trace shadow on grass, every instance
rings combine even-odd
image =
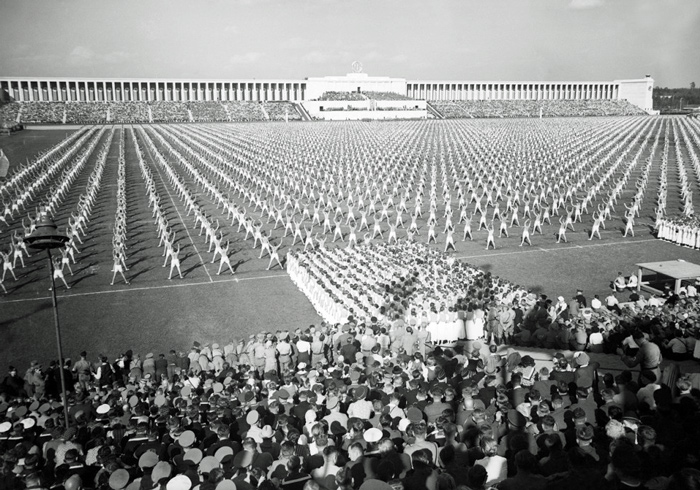
[[[52,308],[51,300],[47,300],[38,304],[37,306],[32,309],[32,311],[20,316],[13,318],[0,321],[0,330],[10,327],[15,323],[16,323],[30,317],[38,312],[50,309]],[[7,332],[3,332],[3,342],[11,342],[12,339],[5,337],[6,333]]]
[[[147,272],[152,270],[154,268],[152,267],[148,267],[144,269],[143,269],[136,273],[130,276],[130,282],[134,280],[138,277]]]
[[[187,277],[189,274],[191,272],[200,266],[204,266],[203,264],[199,263],[195,263],[193,266],[187,269],[182,271],[182,273],[183,277]]]
[[[88,274],[90,275],[82,275],[82,276],[77,278],[77,279],[72,280],[69,284],[70,284],[71,288],[88,278],[92,276],[92,274]]]

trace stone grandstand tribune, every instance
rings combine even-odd
[[[188,106],[194,122],[226,122],[230,120],[225,106],[220,101],[202,101],[200,102],[190,102]]]
[[[349,92],[327,91],[322,94],[317,100],[322,101],[362,101],[367,99],[362,93],[353,92]]]
[[[286,101],[272,102],[243,101],[233,102],[203,101],[197,102],[152,101],[148,102],[11,102],[0,107],[0,121],[36,124],[69,124],[201,122],[244,122],[278,120],[298,121],[303,120],[294,103]],[[645,115],[644,111],[625,101],[593,100],[542,100],[538,101],[516,100],[481,100],[477,101],[430,101],[430,107],[440,116],[447,119],[472,118],[515,118],[556,117],[618,116]],[[413,100],[409,97],[391,93],[367,92],[326,92],[318,100],[339,101],[384,100]]]
[[[429,102],[444,118],[509,118],[532,117],[574,117],[596,116],[619,116],[646,115],[644,111],[626,101],[596,100],[501,100],[448,101],[437,100]]]
[[[265,113],[260,102],[246,101],[239,102],[225,102],[224,104],[229,115],[230,121],[235,122],[242,122],[263,121],[267,120]]]
[[[299,121],[303,119],[293,103],[283,101],[277,102],[268,102],[270,101],[264,103],[264,109],[268,116],[269,120],[274,121],[282,121],[286,120],[293,121]]]
[[[102,124],[106,123],[108,119],[109,107],[108,103],[98,102],[89,103],[71,102],[65,104],[65,122],[68,124]]]
[[[44,122],[49,123],[62,123],[65,115],[65,105],[61,103],[30,102],[28,103],[22,104],[20,116],[23,123],[40,123]]]
[[[187,103],[181,102],[176,102],[156,101],[150,103],[152,122],[190,122],[190,115]]]
[[[370,99],[386,101],[389,100],[401,101],[408,100],[414,100],[413,98],[405,95],[393,92],[364,91],[361,93]]]

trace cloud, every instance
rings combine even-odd
[[[254,63],[260,60],[265,54],[258,52],[247,52],[249,53],[237,54],[233,56],[229,60],[231,64],[249,64]]]
[[[316,50],[308,53],[302,56],[301,59],[304,62],[312,64],[319,64],[326,63],[332,59],[332,57],[329,53]]]
[[[395,63],[404,63],[408,61],[408,56],[405,54],[399,54],[392,56],[389,60],[390,62]]]
[[[69,53],[67,62],[71,65],[78,66],[82,66],[90,64],[95,56],[95,54],[93,50],[85,46],[77,46]]]
[[[119,64],[123,63],[131,58],[131,54],[124,51],[116,51],[100,54],[88,47],[84,46],[77,46],[69,53],[67,61],[69,65],[76,66],[87,66],[99,64]]]
[[[316,47],[322,44],[316,39],[309,39],[304,37],[298,36],[292,36],[282,41],[279,45],[283,48],[292,49],[307,49]]]
[[[383,57],[378,51],[374,50],[371,51],[364,54],[362,60],[367,61],[375,61],[383,58]]]
[[[576,10],[590,9],[600,7],[604,4],[604,0],[571,0],[569,7]]]
[[[238,31],[238,27],[234,25],[228,25],[224,28],[224,32],[227,33],[237,33]]]
[[[109,64],[119,64],[125,62],[131,58],[131,54],[127,52],[121,51],[116,51],[98,56],[99,59]]]

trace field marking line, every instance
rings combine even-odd
[[[239,282],[266,279],[273,279],[287,277],[287,274],[278,274],[274,275],[247,277],[242,278],[236,277],[208,282],[199,282],[179,284],[171,284],[156,286],[148,286],[127,288],[79,293],[72,293],[60,296],[58,298],[66,298],[87,296],[128,292],[135,291],[145,291],[176,288],[199,286],[235,282]],[[0,304],[20,303],[49,300],[50,296],[44,297],[26,298],[11,300],[6,300],[0,301]]]
[[[578,249],[582,249],[605,246],[622,245],[630,245],[638,243],[642,243],[652,241],[658,241],[654,238],[649,239],[637,240],[627,242],[627,241],[600,243],[585,245],[576,245],[568,247],[564,247],[553,249],[545,249],[539,246],[537,249],[523,250],[519,250],[508,252],[464,256],[457,254],[454,257],[461,259],[470,259],[487,257],[511,255],[538,252],[557,252]]]
[[[177,213],[191,243],[202,264],[206,274],[209,278],[210,282],[215,282],[208,271],[207,265],[199,251],[189,231],[189,228],[181,214],[177,204],[172,195],[170,189],[153,157],[149,147],[148,153],[154,166],[159,175],[161,181]]]

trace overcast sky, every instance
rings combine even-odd
[[[23,76],[232,79],[247,78],[301,78],[349,73],[353,61],[361,61],[367,74],[427,80],[609,80],[653,76],[658,86],[687,87],[693,80],[700,86],[700,0],[199,0],[0,0],[0,76]]]

